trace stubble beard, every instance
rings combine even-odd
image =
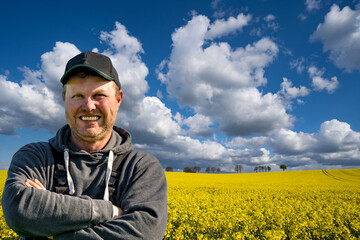
[[[110,123],[109,119],[102,114],[97,114],[101,116],[101,118],[100,119],[102,123],[94,129],[86,128],[85,126],[81,126],[80,119],[78,118],[79,114],[72,116],[66,111],[66,119],[71,129],[71,136],[73,140],[83,143],[88,144],[92,144],[100,141],[107,140],[111,137],[111,135],[114,123]]]

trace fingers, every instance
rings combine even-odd
[[[39,187],[40,185],[40,189],[46,190],[46,189],[43,185],[39,180],[35,179],[35,184],[36,182]]]
[[[46,189],[39,180],[35,179],[34,181],[27,179],[25,183],[25,186],[30,187],[35,187],[33,188],[39,189],[46,190]]]
[[[113,219],[118,218],[116,217],[121,217],[123,214],[123,210],[122,212],[121,208],[117,207],[118,206],[113,205]]]
[[[113,206],[113,219],[118,217],[119,215],[119,211],[118,206],[117,208],[114,204]]]
[[[27,179],[25,183],[26,186],[29,187],[33,187],[37,189],[43,189],[43,190],[45,189],[41,183],[36,179],[34,181]]]

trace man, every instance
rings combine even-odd
[[[133,150],[129,133],[114,125],[118,109],[121,103],[123,95],[117,73],[109,58],[98,53],[84,52],[69,60],[62,78],[64,100],[67,125],[61,128],[49,142],[33,143],[22,147],[14,156],[10,166],[2,198],[4,216],[9,227],[26,239],[42,239],[47,236],[56,239],[161,239],[165,231],[167,219],[167,206],[166,179],[162,168],[157,159],[147,153]]]

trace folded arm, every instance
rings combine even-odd
[[[113,213],[113,206],[111,202],[103,200],[91,199],[90,197],[82,196],[77,197],[64,195],[32,187],[26,187],[30,184],[39,184],[34,181],[29,182],[30,179],[37,179],[44,184],[43,188],[48,188],[51,170],[49,164],[45,164],[45,158],[50,159],[44,146],[32,145],[27,145],[17,152],[14,156],[8,171],[8,176],[2,197],[2,203],[5,219],[10,228],[22,236],[51,236],[66,232],[87,228],[112,219]]]
[[[134,164],[129,164],[123,172],[123,180],[121,184],[121,196],[118,196],[119,202],[115,203],[120,211],[119,217],[115,217],[114,205],[108,201],[95,199],[85,196],[78,197],[59,194],[43,190],[50,189],[47,179],[54,177],[48,174],[54,169],[43,170],[47,168],[39,156],[43,156],[42,149],[36,149],[32,146],[21,150],[14,157],[8,172],[8,178],[5,185],[2,201],[4,214],[7,223],[14,231],[23,236],[54,236],[54,240],[73,239],[162,239],[167,224],[167,189],[165,175],[159,162],[151,156],[143,154],[137,156],[133,153]]]
[[[33,181],[29,179],[28,178],[25,182],[25,186],[30,187],[32,187],[37,189],[46,190],[46,189],[40,181],[36,179]],[[114,219],[118,217],[121,217],[123,214],[122,210],[118,207],[114,205],[113,206],[113,214],[112,219]]]
[[[85,239],[117,239],[121,240],[138,239],[159,240],[163,238],[165,232],[167,221],[167,188],[166,179],[161,165],[156,159],[148,155],[139,160],[135,166],[127,166],[125,172],[125,183],[118,187],[123,189],[119,206],[124,212],[122,216],[95,226],[54,236],[54,240],[59,240],[74,239],[78,240]],[[131,156],[135,158],[139,158],[139,156]]]

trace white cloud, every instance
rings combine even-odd
[[[80,52],[73,44],[57,42],[52,51],[46,53],[41,56],[41,64],[40,69],[34,70],[24,67],[20,69],[23,73],[23,78],[20,82],[20,84],[13,82],[7,80],[7,77],[1,77],[0,98],[0,133],[5,134],[15,134],[15,129],[22,128],[28,128],[37,129],[42,128],[54,133],[61,126],[66,123],[64,115],[64,109],[61,96],[61,85],[59,80],[64,71],[67,59]]]
[[[273,21],[277,18],[273,15],[271,14],[268,15],[263,19],[268,22]]]
[[[223,17],[225,15],[225,11],[222,8],[224,4],[223,0],[212,0],[211,5],[210,3],[211,7],[215,10],[214,16],[217,17]]]
[[[315,32],[310,37],[311,41],[320,40],[323,44],[323,51],[325,52],[330,51],[330,58],[337,67],[344,69],[349,72],[353,70],[360,70],[360,55],[358,54],[360,51],[360,27],[359,29],[360,21],[360,9],[353,10],[346,6],[341,11],[338,5],[334,4],[326,15],[323,23],[319,24]]]
[[[318,10],[321,8],[321,0],[306,0],[305,4],[306,6],[307,11],[311,11]]]
[[[210,151],[208,145],[215,146],[216,143],[200,143],[189,138],[182,143],[179,135],[183,131],[180,126],[181,115],[178,113],[173,117],[170,109],[157,97],[146,97],[145,94],[148,89],[148,85],[145,79],[148,73],[148,69],[142,61],[140,55],[143,51],[137,39],[131,36],[123,25],[116,23],[113,31],[101,33],[101,41],[109,46],[103,53],[111,58],[118,72],[124,93],[124,98],[119,110],[116,124],[126,128],[130,131],[137,146],[146,146],[146,142],[151,145],[150,152],[155,153],[158,147],[168,154],[172,155],[167,146],[183,151],[189,141],[195,143],[202,148],[197,151],[197,158],[207,159],[212,153],[216,153],[218,148],[214,148]],[[67,60],[80,52],[73,44],[58,42],[52,50],[42,55],[41,60],[41,69],[33,70],[26,67],[22,68],[25,77],[20,84],[6,80],[8,76],[0,76],[0,134],[14,134],[14,130],[20,128],[46,129],[50,131],[55,131],[66,123],[64,115],[64,109],[61,97],[61,84],[59,80],[64,71]],[[164,164],[168,159],[162,159]],[[172,139],[180,139],[176,142]],[[92,49],[98,52],[97,48]],[[216,158],[215,154],[212,158]]]
[[[263,18],[265,19],[264,20],[267,22],[266,27],[275,31],[277,31],[279,28],[280,27],[278,23],[275,22],[276,17],[274,15],[270,14]]]
[[[252,159],[264,162],[268,161],[279,164],[283,163],[292,167],[308,165],[318,165],[327,166],[332,165],[355,166],[360,164],[360,132],[356,132],[352,130],[349,124],[333,119],[322,123],[318,132],[314,133],[295,132],[289,129],[282,129],[268,137],[240,138],[235,138],[226,145],[233,148],[240,148],[251,147],[246,151],[253,154],[251,156]],[[272,149],[274,156],[267,160],[267,152],[264,147]],[[253,153],[258,151],[258,157]],[[265,154],[259,154],[261,150]]]
[[[106,43],[114,50],[119,54],[130,59],[134,59],[137,62],[139,57],[138,54],[143,53],[143,50],[140,42],[134,37],[129,35],[129,33],[124,25],[120,24],[119,22],[115,22],[115,30],[114,30],[110,32],[102,31],[100,37],[100,39]]]
[[[264,146],[268,144],[268,139],[270,138],[263,136],[259,136],[261,137],[252,137],[248,138],[240,137],[235,137],[231,139],[231,141],[226,143],[226,147],[227,146],[231,148],[241,148],[251,146],[249,147],[255,148],[259,148],[260,146]]]
[[[59,82],[60,77],[64,74],[65,66],[68,60],[74,56],[80,53],[80,50],[74,45],[70,43],[56,42],[55,46],[51,51],[44,53],[41,57],[41,72],[42,78],[46,85],[51,91],[55,93],[57,99],[58,97],[58,101],[62,101],[61,98],[61,94],[57,94],[62,91],[62,86]]]
[[[199,140],[184,136],[178,136],[171,140],[171,144],[179,148],[178,154],[179,153],[183,154],[182,159],[188,158],[192,159],[196,159],[219,160],[227,160],[222,158],[226,155],[227,149],[218,143],[213,141],[207,140],[203,142],[199,141]]]
[[[155,145],[151,144],[135,145],[135,147],[140,148],[145,151],[153,153],[156,156],[164,163],[171,166],[175,169],[182,169],[187,166],[194,166],[196,165],[204,168],[210,166],[220,167],[224,170],[228,171],[233,170],[233,157],[234,151],[227,149],[221,144],[217,142],[209,140],[203,141],[186,136],[177,135],[167,139],[165,145]]]
[[[317,68],[318,67],[312,66],[311,65],[308,69],[308,72],[310,77],[321,76],[325,73],[325,71]]]
[[[207,137],[211,137],[213,133],[213,129],[210,127],[213,123],[209,117],[200,114],[196,114],[184,120],[183,119],[183,124],[187,125],[189,127],[189,131],[188,131],[190,135],[195,136]]]
[[[173,113],[159,98],[146,96],[149,87],[145,78],[149,72],[140,55],[144,52],[140,42],[129,34],[125,26],[115,22],[115,29],[109,32],[101,32],[100,40],[109,47],[103,52],[112,59],[121,79],[124,92],[124,99],[118,114],[117,124],[130,130],[136,147],[154,154],[161,162],[181,169],[187,165],[213,166],[220,167],[224,170],[233,171],[234,162],[250,166],[277,163],[290,160],[293,166],[310,163],[334,164],[336,157],[346,164],[359,162],[359,133],[353,131],[348,124],[334,120],[322,124],[318,133],[310,134],[289,130],[294,120],[292,116],[287,114],[283,98],[293,99],[307,95],[309,90],[304,87],[294,87],[288,79],[284,80],[279,93],[263,93],[257,87],[264,86],[268,80],[264,77],[265,68],[274,61],[278,53],[278,46],[268,38],[263,38],[258,41],[236,49],[224,42],[213,42],[207,37],[217,38],[241,30],[245,23],[240,24],[240,17],[231,18],[210,24],[210,20],[204,16],[196,16],[185,26],[176,30],[173,36],[173,48],[169,59],[163,61],[160,67],[159,78],[167,87],[168,95],[178,101],[180,105],[190,107],[194,115],[186,118],[179,113]],[[0,76],[0,134],[14,134],[14,129],[27,127],[35,129],[40,128],[55,131],[65,122],[64,109],[61,98],[61,85],[59,81],[68,59],[80,52],[76,46],[70,43],[57,42],[52,50],[42,55],[39,69],[21,68],[24,76],[20,83],[10,82],[7,76]],[[268,134],[250,138],[237,137],[225,145],[213,140],[200,141],[193,136],[212,137],[215,126],[229,136],[248,136],[254,134]],[[316,68],[309,68],[310,77],[322,77],[325,72]],[[329,91],[332,87],[322,87]]]
[[[306,104],[305,103],[303,100],[299,99],[297,99],[297,103],[300,105]]]
[[[333,152],[353,150],[359,150],[360,138],[360,133],[355,132],[351,129],[350,125],[344,122],[341,122],[335,119],[322,123],[319,131],[317,137],[319,140],[319,146],[315,147],[317,151],[329,152]]]
[[[184,26],[176,30],[172,35],[173,47],[169,60],[165,61],[160,65],[159,78],[166,85],[169,96],[177,100],[181,106],[189,106],[198,114],[209,117],[212,121],[220,124],[220,129],[230,136],[244,135],[257,133],[268,134],[274,130],[283,127],[288,127],[292,125],[293,118],[285,112],[285,108],[277,95],[269,93],[265,94],[261,93],[256,87],[265,85],[267,81],[264,75],[264,70],[275,58],[279,50],[276,44],[268,38],[263,38],[242,48],[232,49],[228,43],[222,42],[208,42],[208,48],[204,46],[206,38],[211,30],[211,24],[207,17],[200,15],[194,17]],[[226,27],[224,27],[224,31],[217,30],[226,35]],[[222,22],[223,26],[227,27],[227,22]]]
[[[163,99],[163,95],[161,91],[158,89],[157,92],[156,96],[160,99]]]
[[[1,113],[0,120],[0,125],[1,133],[8,134],[14,134],[14,130],[18,128],[43,128],[53,132],[57,130],[63,124],[65,124],[64,109],[61,97],[61,91],[62,87],[59,80],[64,71],[67,60],[81,52],[77,47],[70,43],[57,42],[52,50],[41,55],[41,67],[37,70],[32,70],[26,67],[22,68],[24,74],[24,78],[20,84],[8,81],[6,76],[1,76],[0,81],[2,86],[0,90],[0,109]],[[162,137],[167,136],[172,133],[178,131],[179,127],[177,124],[169,120],[170,110],[166,108],[160,100],[145,98],[145,94],[148,89],[148,85],[145,79],[148,73],[148,69],[142,61],[139,54],[143,52],[140,44],[137,39],[129,35],[125,27],[116,21],[114,30],[110,32],[102,32],[100,38],[104,44],[108,44],[109,48],[102,53],[111,58],[118,72],[124,92],[124,97],[119,115],[118,121],[130,128],[136,128],[131,125],[140,122],[142,124],[138,126],[148,126],[148,122],[154,124],[151,128],[141,129],[146,134],[157,134]],[[137,119],[134,123],[130,119]],[[93,51],[98,51],[96,47]],[[144,113],[148,114],[146,117]]]
[[[160,102],[162,101],[156,97],[144,97],[142,101],[138,104],[138,108],[134,108],[130,113],[128,110],[123,110],[120,108],[117,121],[118,121],[119,125],[124,127],[128,129],[134,137],[138,143],[163,143],[167,141],[167,139],[172,137],[180,133],[181,129],[178,123],[173,117],[170,109],[166,107],[164,103]]]
[[[297,133],[291,130],[287,129],[281,129],[281,130],[269,138],[268,144],[273,148],[276,153],[284,155],[292,155],[301,154],[305,152],[310,150],[312,146],[318,142],[316,138],[315,138],[313,134],[308,134],[301,132]]]
[[[144,52],[140,43],[134,36],[130,36],[125,26],[124,26],[116,21],[114,30],[110,32],[102,31],[100,39],[111,47],[102,53],[110,57],[118,73],[124,93],[124,99],[121,108],[127,111],[132,111],[131,109],[142,102],[145,94],[149,88],[147,81],[145,79],[148,74],[148,69],[142,61],[140,54]]]
[[[312,86],[314,90],[319,91],[325,90],[329,93],[333,93],[339,86],[339,82],[336,76],[333,77],[329,80],[325,78],[324,78],[321,76],[325,73],[324,72],[323,70],[319,70],[318,68],[314,66],[310,66],[308,69],[309,76],[312,78]]]
[[[275,94],[268,93],[264,95],[255,88],[243,88],[245,89],[233,90],[234,91],[228,90],[221,93],[214,101],[214,103],[204,107],[200,110],[208,115],[212,116],[213,119],[217,119],[220,124],[220,129],[225,132],[229,136],[247,136],[259,133],[267,135],[283,127],[292,127],[293,117],[287,114],[280,98]]]
[[[291,86],[293,85],[291,81],[284,77],[283,80],[283,81],[280,86],[281,86],[281,88],[279,92],[281,94],[286,98],[289,99],[293,99],[295,98],[307,96],[310,92],[311,91],[307,88],[303,86],[300,86],[299,88]]]
[[[46,85],[38,81],[36,86],[31,83],[35,81],[35,78],[28,81],[26,79],[22,81],[21,85],[7,80],[6,76],[0,76],[0,134],[14,134],[15,129],[22,128],[29,128],[36,129],[43,128],[50,131],[54,131],[65,122],[64,109],[62,105],[56,102],[55,95],[46,86]]]
[[[333,77],[329,80],[323,78],[318,76],[314,77],[313,76],[312,85],[314,89],[315,90],[320,91],[324,89],[325,89],[330,93],[334,92],[334,90],[338,87],[339,83],[338,82],[337,77]]]
[[[298,17],[301,21],[305,21],[307,19],[307,15],[306,15],[302,13],[301,12],[298,16]]]
[[[266,35],[269,31],[277,32],[280,27],[280,26],[276,21],[275,22],[276,18],[273,14],[268,14],[267,16],[263,17],[264,22],[262,23],[258,26],[254,28],[250,31],[250,35],[260,37]],[[257,18],[256,17],[255,22],[259,23],[261,19],[262,18]]]
[[[110,47],[102,53],[111,58],[114,65],[117,70],[124,94],[124,98],[119,111],[117,120],[117,124],[130,130],[136,141],[140,143],[152,142],[157,143],[162,142],[174,135],[180,133],[180,127],[176,121],[172,118],[171,110],[157,97],[144,97],[149,88],[148,84],[145,78],[148,74],[148,70],[146,66],[142,61],[140,54],[144,52],[139,41],[135,37],[131,36],[125,26],[116,21],[114,30],[110,32],[102,32],[100,38],[103,42],[108,44]]]
[[[290,67],[291,69],[296,68],[296,71],[300,74],[302,73],[305,68],[304,64],[305,60],[304,57],[301,57],[291,61],[290,63]]]
[[[272,146],[277,153],[292,153],[303,154],[308,153],[319,154],[319,155],[327,153],[359,151],[360,137],[360,133],[356,132],[351,129],[349,124],[334,119],[323,123],[322,123],[318,132],[310,134],[301,132],[297,133],[290,130],[282,130],[271,138]]]
[[[304,104],[304,100],[303,102],[299,97],[303,97],[309,95],[311,91],[311,90],[306,87],[303,86],[295,87],[291,81],[284,77],[283,81],[280,85],[280,89],[277,94],[278,94],[282,101],[282,103],[287,109],[292,110],[294,102],[294,100],[296,100],[295,102],[299,104]]]
[[[251,19],[251,15],[245,15],[241,13],[236,18],[232,17],[230,17],[226,20],[223,19],[217,20],[212,24],[209,26],[209,30],[207,32],[204,39],[208,39],[212,40],[218,37],[221,37],[237,31],[241,31],[244,26],[246,26]]]
[[[213,9],[217,9],[222,2],[222,0],[212,0],[211,5],[211,6]]]
[[[262,164],[270,162],[271,158],[270,157],[270,151],[264,148],[260,148],[259,150],[259,154],[255,156],[251,157],[251,163],[260,164]]]

